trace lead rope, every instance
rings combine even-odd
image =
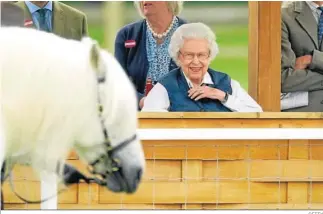
[[[51,196],[47,198],[40,200],[32,201],[24,198],[18,194],[14,187],[12,175],[13,175],[13,173],[11,170],[8,174],[9,178],[9,182],[11,189],[13,192],[18,198],[26,203],[32,204],[36,204],[43,203],[55,197],[64,191],[68,189],[66,187],[62,189],[59,190],[58,193],[54,194]],[[63,183],[60,180],[59,184]]]
[[[12,174],[13,175],[12,171],[8,172],[9,182],[11,189],[18,198],[26,203],[35,204],[43,203],[57,196],[68,189],[67,186],[69,186],[61,181],[57,184],[65,184],[63,185],[66,186],[61,189],[55,194],[54,194],[51,196],[44,199],[33,201],[26,199],[17,193],[17,192],[14,187]],[[87,183],[96,183],[100,185],[104,185],[103,184],[99,179],[95,178],[87,178],[87,177],[83,175],[87,180],[84,181]],[[69,173],[64,175],[63,177],[63,181],[68,180],[65,178],[69,178],[73,173],[73,170]]]

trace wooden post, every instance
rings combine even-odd
[[[103,2],[104,8],[103,6],[104,29],[104,33],[105,37],[104,42],[104,47],[112,53],[114,53],[114,44],[116,35],[118,31],[124,24],[124,19],[122,15],[119,14],[124,14],[123,7],[124,2],[122,1],[106,1],[108,2]]]
[[[281,2],[265,1],[251,1],[249,4],[249,93],[262,107],[264,111],[269,111],[280,112],[280,107],[281,77],[280,75],[281,71]]]

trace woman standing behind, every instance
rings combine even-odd
[[[186,22],[177,16],[181,13],[183,3],[180,1],[142,1],[134,3],[139,13],[143,18],[142,20],[125,26],[117,33],[115,44],[115,57],[127,73],[137,90],[137,94],[139,109],[143,108],[143,102],[145,98],[145,87],[148,79],[155,83],[162,77],[177,66],[170,57],[168,53],[168,48],[172,34],[177,28]]]

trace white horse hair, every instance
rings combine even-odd
[[[293,4],[294,1],[283,1],[281,4],[281,8],[286,8],[290,6],[292,4]]]
[[[0,93],[1,108],[0,121],[0,169],[4,160],[9,160],[15,163],[28,164],[38,171],[45,170],[51,172],[55,172],[58,162],[64,162],[71,149],[75,149],[81,159],[87,163],[92,162],[100,156],[105,154],[106,150],[103,144],[104,138],[98,114],[98,93],[102,102],[104,110],[102,114],[112,147],[116,146],[136,133],[137,125],[137,106],[135,90],[124,71],[114,57],[109,53],[100,49],[96,43],[89,38],[85,38],[81,41],[68,40],[52,34],[32,29],[9,27],[2,27],[0,31],[1,88]],[[116,153],[116,157],[121,161],[124,180],[133,191],[137,188],[134,184],[140,172],[144,170],[145,162],[141,141],[137,139]],[[105,75],[106,80],[102,87],[98,87],[97,76]],[[104,163],[99,163],[96,170],[103,173],[105,169]]]

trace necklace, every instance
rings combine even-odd
[[[167,36],[167,35],[173,27],[174,24],[176,20],[176,16],[174,16],[172,21],[170,25],[166,31],[160,34],[159,34],[155,32],[154,31],[150,25],[148,21],[147,22],[148,29],[151,31],[154,37],[160,39],[166,36]]]

